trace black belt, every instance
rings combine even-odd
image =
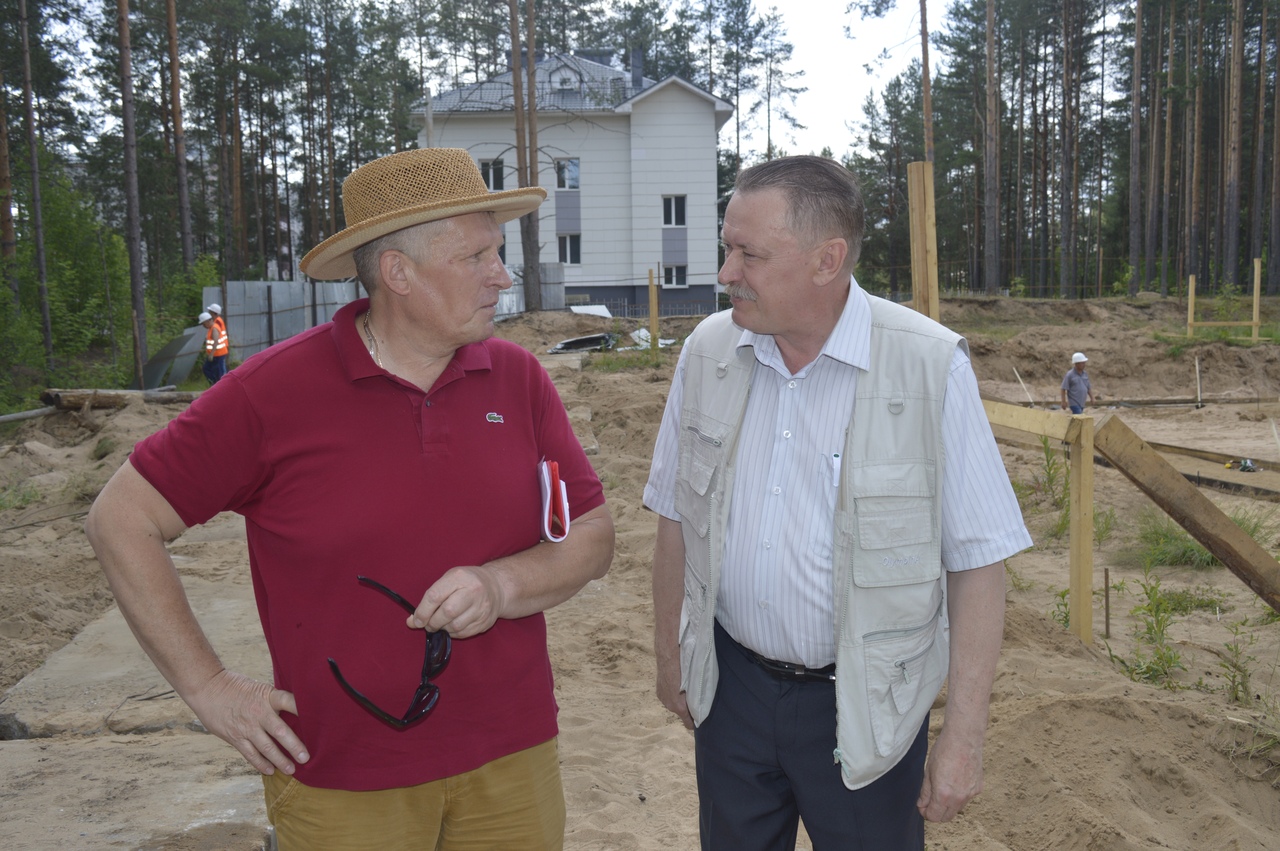
[[[802,665],[774,660],[761,656],[748,648],[741,647],[750,659],[772,676],[781,680],[807,682],[834,682],[836,667],[834,663],[821,668],[807,668]]]

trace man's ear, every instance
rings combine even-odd
[[[841,273],[848,255],[848,245],[845,239],[836,237],[825,241],[816,248],[818,258],[818,262],[815,272],[816,283],[820,286],[824,286],[835,280],[839,280],[843,278]]]
[[[379,257],[379,270],[382,283],[388,290],[398,295],[407,295],[410,290],[409,273],[409,258],[400,251],[393,249],[386,249]]]

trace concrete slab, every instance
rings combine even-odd
[[[178,849],[185,851],[259,851],[269,847],[270,835],[259,774],[231,746],[205,731],[192,711],[175,695],[139,647],[119,610],[112,608],[97,619],[0,698],[0,848],[44,849],[87,848]],[[193,609],[228,668],[269,682],[270,664],[249,581],[242,518],[224,514],[207,525],[193,529],[169,546]]]
[[[40,738],[68,734],[91,735],[107,732],[122,733],[200,727],[196,717],[170,688],[141,649],[119,610],[114,607],[79,633],[71,642],[50,656],[45,664],[12,687],[0,702],[0,739]],[[183,583],[194,611],[227,668],[259,679],[270,680],[270,662],[249,583],[214,581],[195,576],[183,576]]]

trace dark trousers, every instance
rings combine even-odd
[[[227,370],[226,364],[227,355],[213,357],[206,357],[202,366],[203,373],[210,385],[216,384],[218,380],[226,374]]]
[[[762,668],[716,623],[715,636],[720,678],[711,712],[695,732],[696,763],[700,805],[701,848],[705,851],[777,851],[794,848],[801,817],[816,851],[855,849],[859,851],[923,851],[925,826],[916,805],[922,782],[927,746],[927,718],[908,753],[891,771],[856,792],[845,788],[835,758],[835,685],[828,682],[780,681]]]

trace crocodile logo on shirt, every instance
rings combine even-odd
[[[496,423],[500,424],[505,422],[502,415],[494,412],[491,412],[486,415],[486,420],[491,423]]]

